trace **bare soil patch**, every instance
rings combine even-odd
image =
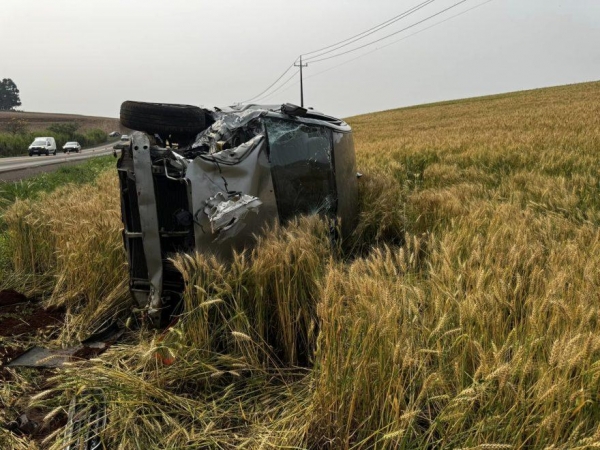
[[[55,329],[62,325],[65,313],[63,310],[44,309],[40,304],[13,290],[2,290],[0,294],[0,364],[4,365],[25,350],[26,342],[38,334],[50,334]]]
[[[5,309],[0,316],[0,336],[6,337],[32,333],[44,328],[54,326],[58,326],[62,324],[64,315],[64,311],[56,310],[46,310],[39,306],[35,306],[32,310],[31,305],[26,305],[30,308],[24,308],[17,305]]]
[[[43,113],[33,112],[18,112],[2,111],[0,114],[0,132],[4,131],[8,131],[7,127],[12,119],[20,119],[26,121],[28,130],[33,131],[44,130],[50,125],[60,123],[77,123],[82,131],[89,129],[97,128],[109,133],[116,130],[121,130],[119,119],[115,118],[100,117],[70,114]]]
[[[25,303],[29,301],[26,296],[13,290],[5,290],[0,292],[0,306],[10,306],[15,305],[21,303]]]

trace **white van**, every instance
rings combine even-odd
[[[33,156],[34,154],[43,155],[56,155],[56,143],[54,137],[36,137],[33,142],[29,147],[29,156]]]

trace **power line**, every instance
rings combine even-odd
[[[366,47],[382,41],[407,30],[413,28],[418,25],[442,14],[464,3],[469,0],[462,0],[449,7],[442,10],[437,13],[432,15],[413,24],[400,30],[368,43],[360,46],[341,53],[336,54],[323,58],[314,60],[309,62],[315,63],[335,58],[346,54],[351,53]]]
[[[270,93],[255,100],[257,102],[270,98],[284,87],[297,75],[298,71],[295,71],[295,72],[291,74],[291,76],[286,79],[283,84],[282,84],[275,90]],[[292,85],[295,85],[299,83],[299,81],[298,80],[297,82]]]
[[[330,71],[334,69],[354,61],[363,57],[390,46],[414,36],[465,14],[471,11],[483,6],[488,3],[492,2],[494,0],[488,0],[484,2],[447,18],[427,27],[389,43],[362,54],[358,56],[319,72],[310,75],[304,78],[311,78]]]
[[[436,13],[409,26],[383,37],[347,51],[323,58],[317,58],[322,55],[316,55],[312,57],[317,59],[310,62],[320,62],[339,57],[359,50],[387,39],[432,19],[468,1],[469,0],[462,0]],[[488,0],[480,4],[445,19],[421,30],[353,58],[342,63],[311,75],[305,78],[310,78],[324,73],[351,62],[376,51],[380,50],[446,22],[493,1],[494,0]],[[280,86],[270,93],[269,92],[296,64],[297,58],[292,65],[261,93],[241,103],[246,103],[252,101],[259,101],[271,97],[282,89],[287,86],[296,74],[296,72],[292,73]],[[311,52],[302,55],[318,52],[325,49],[330,48],[359,36],[367,37],[366,33],[378,31],[383,28],[381,26],[399,20],[398,17],[405,17],[405,14],[418,8],[421,8],[436,0],[427,0],[408,11],[362,33],[339,43]],[[301,82],[297,81],[292,85],[285,89],[286,91],[293,86]],[[332,49],[330,52],[321,53],[323,55],[334,51],[338,49]]]
[[[426,0],[420,4],[386,21],[378,25],[351,37],[331,45],[324,47],[320,49],[305,53],[301,56],[306,56],[315,53],[320,53],[306,59],[309,60],[332,52],[340,48],[342,48],[381,30],[406,17],[416,12],[436,0]],[[320,52],[332,48],[332,49],[322,53]]]
[[[484,5],[493,1],[494,0],[488,0],[484,2],[461,12],[420,30],[404,37],[365,53],[324,70],[310,75],[304,78],[310,78],[315,77],[347,64],[363,57],[390,46],[414,36],[435,27],[467,13]],[[269,98],[282,88],[294,77],[290,77],[287,82],[271,94],[269,94]],[[284,92],[290,89],[299,83],[299,81],[297,81],[282,91]]]
[[[353,43],[387,27],[426,6],[437,0],[426,0],[418,5],[388,20],[359,34],[339,42],[326,47],[303,54],[302,56],[320,52],[332,47],[337,47],[328,51],[312,56],[313,59],[337,50]],[[292,65],[287,68],[285,72],[281,75],[270,85],[264,91],[251,98],[243,101],[240,103],[247,103],[252,101],[256,101],[266,97],[264,95],[282,79],[296,63],[297,58]],[[345,44],[340,46],[338,47],[339,44]],[[270,93],[267,97],[271,97]]]
[[[242,101],[241,103],[247,103],[256,99],[264,94],[268,91],[280,81],[289,71],[289,70],[293,68],[297,60],[297,57],[292,64],[270,85],[263,91],[257,95],[247,100]]]

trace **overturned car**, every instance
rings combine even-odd
[[[123,148],[118,164],[124,227],[123,236],[129,260],[130,288],[133,297],[156,325],[164,324],[177,309],[184,289],[182,276],[169,261],[169,256],[176,252],[198,251],[212,254],[225,261],[236,251],[251,247],[264,227],[274,221],[285,222],[297,215],[318,213],[331,219],[332,229],[340,229],[342,238],[352,232],[357,216],[357,180],[354,149],[351,129],[344,121],[289,104],[278,106],[243,105],[211,110],[189,106],[124,102],[121,108],[121,123],[126,127],[141,131],[132,133],[130,144]]]

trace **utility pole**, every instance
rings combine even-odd
[[[303,83],[303,67],[307,67],[308,65],[307,63],[305,64],[302,63],[302,55],[300,55],[300,62],[298,66],[298,64],[294,64],[295,67],[299,67],[300,69],[300,85],[301,107],[304,107]]]

